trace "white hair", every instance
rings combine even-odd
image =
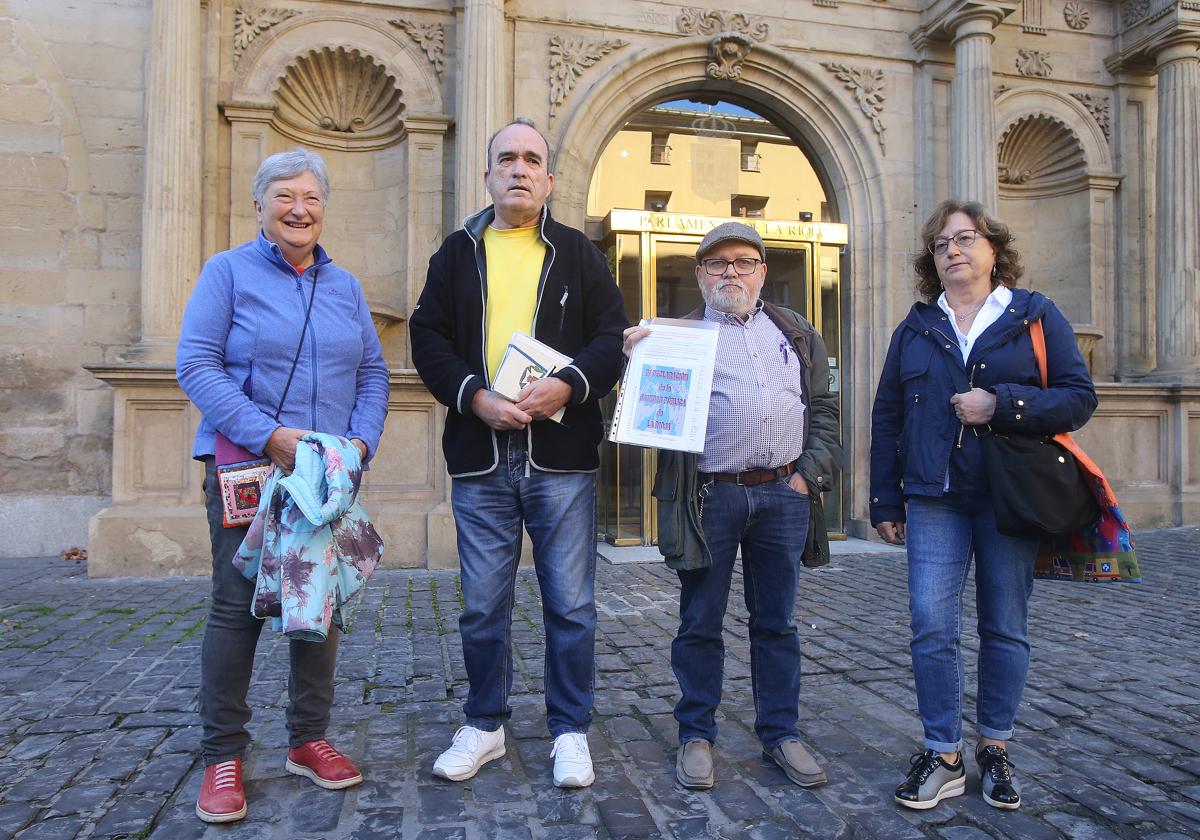
[[[330,188],[327,167],[321,156],[315,152],[301,147],[271,155],[261,163],[252,184],[252,194],[255,201],[260,207],[264,205],[266,192],[272,183],[297,177],[306,172],[311,172],[316,179],[321,190],[323,202],[328,200]]]

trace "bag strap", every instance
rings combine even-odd
[[[299,340],[288,377],[276,411],[273,418],[275,422],[279,422],[279,418],[294,377],[308,327],[310,323],[319,269],[314,269],[313,283]]]
[[[1042,389],[1046,389],[1048,385],[1047,360],[1047,352],[1042,321],[1040,318],[1031,323],[1029,332],[1032,340],[1034,353],[1040,376]]]

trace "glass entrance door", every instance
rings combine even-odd
[[[703,303],[695,277],[695,252],[705,232],[720,223],[731,219],[636,211],[613,210],[605,220],[606,235],[602,244],[622,295],[630,323],[655,316],[678,317],[685,316]],[[817,324],[829,347],[831,372],[840,369],[839,249],[845,242],[845,225],[733,219],[750,223],[758,229],[766,244],[768,272],[761,298],[796,310]],[[656,541],[656,504],[649,491],[656,464],[656,450],[606,442],[602,444],[599,495],[599,528],[604,539],[613,545],[653,545]],[[826,519],[832,538],[843,531],[840,480],[825,498]],[[615,402],[615,393],[601,401],[606,427]],[[836,374],[831,373],[831,386],[835,384]]]

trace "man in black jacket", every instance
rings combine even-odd
[[[586,738],[592,715],[594,667],[595,474],[603,428],[598,401],[613,388],[621,369],[621,334],[627,324],[621,298],[603,255],[581,232],[553,221],[544,204],[553,187],[548,142],[529,120],[519,119],[501,129],[489,142],[485,183],[494,204],[467,219],[431,259],[425,288],[410,321],[414,365],[431,393],[448,408],[442,444],[452,480],[452,502],[457,528],[464,610],[459,623],[469,684],[464,724],[433,766],[434,774],[452,780],[470,779],[485,762],[505,755],[503,724],[511,714],[512,653],[510,628],[523,525],[530,535],[542,595],[546,634],[545,687],[548,727],[553,738],[554,780],[561,787],[585,787],[595,780]],[[505,349],[515,331],[525,332],[572,359],[571,363],[526,386],[513,401],[490,389]],[[549,418],[565,407],[561,423]]]

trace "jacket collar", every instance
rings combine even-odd
[[[294,269],[284,256],[278,245],[267,238],[260,228],[255,244],[259,252],[267,259],[294,274]],[[313,256],[314,262],[313,267],[323,266],[332,262],[326,251],[318,244],[314,248]]]
[[[1028,324],[1043,317],[1050,303],[1048,298],[1040,293],[1021,288],[1013,288],[1011,301],[997,321],[986,329],[971,352],[973,357],[1009,340],[1016,335],[1028,329]],[[946,315],[936,303],[916,302],[910,310],[903,325],[920,335],[931,330],[941,337],[953,340],[953,329],[949,324]],[[956,351],[955,355],[961,362],[961,357]]]
[[[477,244],[481,241],[486,228],[491,224],[495,217],[494,204],[489,206],[463,219],[463,228],[473,241]],[[547,228],[552,222],[547,206],[543,206],[539,226],[540,237],[545,241],[549,241],[546,234]]]

